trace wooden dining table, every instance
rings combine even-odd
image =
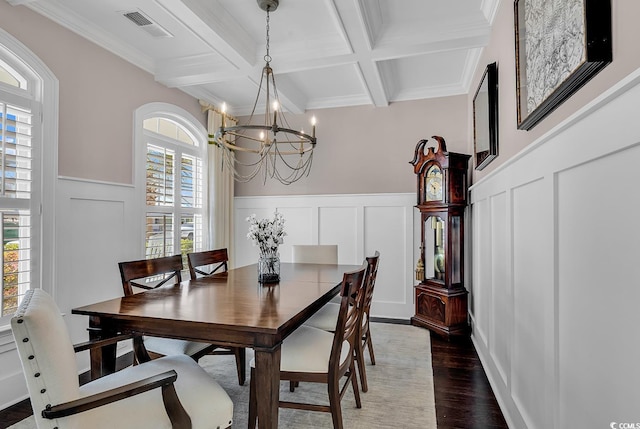
[[[234,269],[208,277],[198,278],[124,297],[117,298],[72,309],[73,314],[89,316],[90,337],[107,337],[129,333],[166,337],[253,348],[255,352],[256,390],[258,401],[258,428],[278,428],[278,421],[280,352],[282,341],[339,292],[343,273],[359,269],[357,265],[281,263],[280,283],[265,285],[258,283],[257,266],[251,265]],[[115,371],[116,346],[110,345],[91,351],[91,375],[97,377]]]

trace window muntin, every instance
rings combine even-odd
[[[191,133],[178,123],[170,119],[162,117],[155,117],[153,118],[145,119],[143,122],[143,128],[146,130],[151,131],[177,141],[194,146],[198,146],[197,140],[193,136]]]
[[[174,255],[173,224],[173,214],[159,213],[155,213],[151,212],[146,214],[146,226],[145,237],[146,259],[150,259],[160,257]]]
[[[181,206],[187,208],[202,208],[203,202],[203,182],[204,178],[201,158],[187,155],[183,155],[181,165]]]
[[[146,182],[146,204],[150,206],[172,206],[174,202],[175,164],[175,152],[164,147],[149,144],[147,145]]]
[[[31,139],[32,115],[29,109],[19,107],[4,103],[0,103],[0,169],[2,173],[0,180],[0,195],[9,198],[30,198],[31,192],[31,167],[32,158]]]
[[[23,211],[1,211],[0,216],[2,227],[1,233],[3,246],[2,259],[2,315],[8,315],[14,313],[17,309],[20,299],[30,287],[31,277],[31,253],[30,224],[31,218],[29,210]]]
[[[9,65],[0,59],[0,82],[24,90],[28,89],[28,80]]]

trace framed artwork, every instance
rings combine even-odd
[[[498,154],[498,77],[497,64],[494,62],[487,66],[473,99],[474,142],[475,169],[481,170],[493,160]]]
[[[544,118],[612,61],[611,18],[611,0],[515,0],[515,37],[517,116],[519,129],[529,130]]]

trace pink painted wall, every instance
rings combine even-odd
[[[176,89],[170,89],[156,82],[152,75],[134,66],[115,55],[23,6],[11,6],[5,1],[0,1],[0,27],[28,47],[49,67],[59,80],[59,144],[58,175],[101,181],[129,184],[133,184],[133,111],[148,102],[166,102],[182,107],[205,124],[205,118],[196,99]]]
[[[317,146],[314,152],[313,164],[310,175],[291,185],[286,186],[269,179],[266,184],[256,179],[247,183],[236,183],[235,192],[237,196],[271,195],[342,194],[415,192],[416,177],[409,162],[413,159],[416,143],[422,139],[430,139],[434,134],[445,137],[448,151],[463,152],[467,149],[467,123],[466,96],[461,96],[395,103],[379,108],[367,106],[317,110],[293,117],[289,116],[289,121],[294,129],[307,128],[309,119],[314,114],[317,119]]]
[[[469,153],[473,152],[471,100],[486,64],[497,60],[499,66],[500,142],[499,156],[481,172],[474,172],[474,182],[486,175],[625,76],[640,66],[637,42],[640,38],[640,26],[635,22],[640,14],[640,3],[636,0],[612,0],[614,61],[531,131],[521,131],[516,129],[514,40],[513,35],[513,1],[502,0],[495,20],[490,43],[484,50],[468,95],[397,103],[381,108],[367,106],[320,110],[289,118],[292,124],[306,124],[312,113],[318,117],[318,146],[310,176],[288,187],[269,180],[265,186],[261,180],[236,185],[236,195],[270,195],[411,192],[415,191],[415,178],[409,164],[417,141],[435,134],[446,138],[449,151]],[[0,0],[0,27],[21,41],[48,65],[60,81],[59,175],[119,183],[132,183],[133,142],[132,115],[136,108],[148,102],[161,101],[181,106],[205,123],[205,119],[196,100],[182,92],[156,83],[151,75],[62,27],[21,6],[12,6]]]
[[[471,101],[487,64],[497,61],[499,70],[499,156],[483,170],[474,172],[474,182],[485,176],[575,112],[640,66],[640,52],[638,46],[640,39],[640,26],[637,21],[640,16],[640,3],[636,0],[612,0],[612,17],[613,61],[578,91],[529,131],[517,130],[516,108],[515,49],[513,1],[502,0],[493,26],[490,43],[484,50],[470,90],[468,105],[469,115],[468,153],[473,153]],[[616,130],[611,130],[613,136]]]

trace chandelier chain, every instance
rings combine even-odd
[[[248,182],[262,172],[264,184],[270,177],[285,185],[289,185],[308,175],[311,169],[316,142],[315,131],[315,117],[311,118],[312,130],[311,134],[292,129],[282,111],[283,107],[280,102],[274,74],[270,64],[270,10],[276,10],[279,0],[257,0],[260,8],[266,12],[266,51],[264,57],[265,65],[261,74],[258,91],[247,123],[240,125],[236,123],[226,127],[226,108],[222,109],[221,125],[208,141],[216,146],[222,151],[221,168],[228,168],[233,174],[235,180],[239,182]],[[264,97],[264,123],[254,123],[253,119],[260,101]]]
[[[269,64],[272,58],[271,57],[269,51],[270,53],[270,16],[269,9],[267,9],[266,18],[266,54],[264,57],[265,63]]]

